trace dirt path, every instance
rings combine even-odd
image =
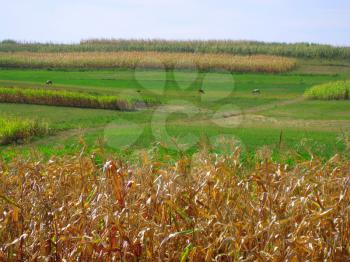
[[[350,120],[315,120],[293,119],[284,119],[262,116],[264,115],[258,115],[250,114],[248,115],[244,115],[240,120],[235,116],[223,119],[216,119],[215,123],[219,125],[228,127],[232,126],[236,126],[254,128],[259,128],[257,127],[266,128],[275,128],[307,130],[322,131],[350,131]]]
[[[301,102],[305,100],[302,96],[298,98],[250,108],[242,111],[228,112],[223,111],[211,117],[207,117],[196,120],[189,120],[179,121],[178,124],[199,125],[216,125],[220,127],[233,128],[241,127],[250,128],[285,128],[305,130],[324,131],[350,131],[350,120],[317,120],[293,119],[269,117],[262,115],[261,112],[268,110]]]
[[[292,100],[283,101],[276,103],[265,105],[260,106],[248,109],[244,111],[239,114],[226,115],[220,118],[215,119],[215,123],[221,123],[225,125],[237,124],[239,120],[240,126],[247,127],[263,127],[284,128],[305,129],[312,130],[335,131],[346,131],[350,130],[350,120],[320,120],[290,119],[269,117],[259,114],[257,114],[267,110],[298,103],[303,101],[306,99],[303,97],[299,97]]]

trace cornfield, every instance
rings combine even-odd
[[[88,108],[104,109],[117,110],[134,110],[137,103],[130,101],[126,99],[122,99],[114,96],[98,96],[86,93],[82,93],[62,90],[36,89],[25,88],[0,87],[0,102],[11,103],[37,104],[40,105],[63,106],[73,107]]]
[[[164,69],[193,69],[206,71],[215,70],[223,70],[239,72],[265,72],[276,73],[289,71],[295,67],[296,63],[295,59],[282,57],[258,55],[256,56],[237,56],[225,54],[199,54],[177,53],[145,52],[97,52],[63,53],[48,53],[20,52],[10,53],[2,52],[0,55],[0,66],[5,67],[19,67],[42,68],[54,67],[55,68],[129,68],[133,69],[137,68]]]
[[[0,162],[0,260],[7,261],[62,261],[229,261],[348,261],[350,257],[350,178],[350,162],[338,154],[323,164],[316,159],[298,164],[293,168],[283,164],[276,164],[267,159],[257,163],[254,169],[246,169],[239,160],[239,149],[235,148],[230,155],[211,155],[207,153],[198,153],[192,159],[182,158],[174,164],[158,163],[145,153],[138,163],[132,164],[118,159],[107,161],[103,167],[96,164],[96,154],[89,156],[83,152],[75,157],[53,157],[48,161],[38,158],[27,160],[19,158],[10,163]]]
[[[307,90],[305,92],[304,96],[309,99],[331,100],[338,100],[345,99],[345,100],[350,98],[350,81],[336,81],[338,82],[333,82],[325,84],[314,86]]]
[[[103,52],[136,51],[171,52],[202,53],[225,53],[237,55],[255,55],[260,54],[306,58],[350,59],[350,47],[337,47],[329,45],[325,45],[305,43],[296,43],[292,44],[282,43],[269,43],[253,41],[214,40],[204,41],[178,41],[156,40],[134,40],[112,39],[91,39],[84,40],[77,44],[32,43],[18,42],[11,40],[5,40],[0,43],[0,51],[7,52],[29,51],[32,52],[92,52],[96,51]]]
[[[48,125],[42,122],[35,120],[24,119],[16,118],[8,118],[0,117],[0,145],[4,145],[29,139],[34,136],[42,136],[48,134],[49,130]]]

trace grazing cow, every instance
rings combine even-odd
[[[254,94],[261,94],[261,93],[260,89],[255,89],[251,92]]]
[[[52,85],[54,83],[50,80],[47,80],[46,83],[46,85]]]
[[[204,90],[203,89],[199,89],[198,92],[201,94],[205,94]]]

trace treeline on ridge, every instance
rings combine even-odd
[[[103,52],[126,51],[155,51],[162,52],[213,53],[226,53],[240,55],[253,55],[257,54],[274,55],[304,58],[317,58],[340,59],[346,59],[350,58],[350,47],[340,47],[329,45],[309,43],[272,43],[253,41],[217,40],[208,40],[204,41],[198,40],[172,40],[142,39],[138,40],[128,39],[90,39],[83,40],[78,43],[67,44],[49,43],[20,42],[12,40],[5,40],[0,43],[0,52],[15,52],[19,51],[42,52],[89,52],[96,51]]]

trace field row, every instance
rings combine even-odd
[[[106,68],[157,69],[169,70],[170,69],[186,69],[202,71],[215,71],[244,72],[256,72],[279,73],[289,71],[296,67],[296,59],[274,56],[266,56],[262,55],[250,56],[238,56],[223,54],[199,54],[177,53],[145,52],[112,52],[48,53],[22,52],[9,53],[5,52],[0,52],[0,66],[5,67],[54,68]]]
[[[350,99],[350,81],[339,81],[335,82],[332,82],[320,85],[317,85],[305,91],[305,97],[309,98],[310,99],[333,100],[341,100],[341,99],[345,100]]]
[[[24,141],[29,139],[35,136],[43,136],[49,134],[49,129],[47,124],[34,120],[19,118],[10,118],[0,117],[0,145],[4,145],[9,144],[15,142]]]
[[[225,53],[239,55],[254,55],[258,54],[288,56],[292,57],[307,58],[350,59],[350,47],[337,47],[326,45],[303,43],[290,44],[282,43],[268,43],[252,41],[239,41],[221,40],[199,41],[177,41],[155,40],[132,40],[110,39],[91,39],[82,41],[78,44],[63,44],[41,43],[23,43],[10,40],[5,40],[0,43],[0,51],[9,52],[25,51],[38,52],[90,52],[95,51],[104,52],[127,51],[139,51],[176,52],[199,53]]]
[[[0,87],[0,102],[7,103],[35,104],[40,105],[65,106],[73,107],[118,110],[126,111],[133,110],[137,107],[137,101],[129,100],[125,98],[121,98],[114,96],[98,96],[86,93],[61,90],[36,89],[30,88],[2,87]]]

